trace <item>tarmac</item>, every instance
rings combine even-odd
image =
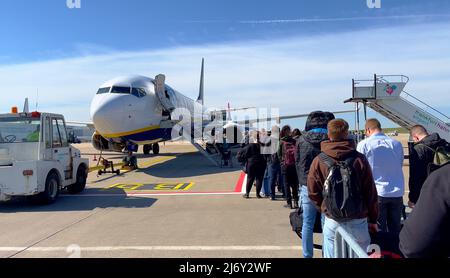
[[[255,198],[254,188],[249,200],[242,198],[242,169],[236,161],[233,168],[220,168],[213,165],[189,144],[174,142],[161,145],[160,155],[138,155],[140,169],[119,175],[111,174],[98,175],[95,169],[90,173],[86,190],[80,195],[69,195],[63,192],[54,204],[45,206],[36,206],[23,199],[18,199],[5,203],[0,203],[0,258],[173,258],[302,258],[301,240],[291,229],[289,221],[290,210],[283,207],[284,203],[281,199],[277,201]],[[99,155],[89,144],[74,145],[82,151],[82,156],[90,159],[92,168],[97,166]],[[321,257],[321,236],[315,234],[315,257]],[[121,162],[123,154],[105,153],[104,157],[117,163]]]
[[[67,195],[63,192],[54,204],[46,206],[36,206],[22,199],[0,204],[0,258],[59,258],[72,257],[95,258],[125,258],[129,257],[148,258],[156,257],[201,258],[207,257],[228,258],[254,258],[301,257],[301,241],[291,229],[289,222],[289,210],[283,207],[284,202],[261,199],[252,198],[248,200],[242,198],[240,186],[241,169],[235,161],[235,168],[220,168],[213,165],[190,145],[182,143],[168,143],[161,147],[161,153],[156,156],[138,155],[141,169],[119,175],[109,174],[98,176],[96,170],[90,173],[86,190],[80,195]],[[74,145],[81,150],[84,157],[90,157],[92,167],[98,163],[92,160],[100,157],[89,144]],[[105,153],[104,157],[118,163],[123,158],[121,154]]]

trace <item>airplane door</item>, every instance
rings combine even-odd
[[[169,92],[165,85],[165,76],[161,74],[155,77],[155,92],[157,96],[157,97],[164,109],[170,112],[172,112],[175,108],[175,107],[171,99],[170,93]]]
[[[70,162],[71,157],[69,144],[64,121],[62,118],[53,118],[52,116],[51,120],[51,142],[50,146],[51,160],[61,162],[61,167],[64,171],[65,179],[71,179],[71,160]]]

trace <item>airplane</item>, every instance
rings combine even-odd
[[[176,137],[182,137],[186,130],[190,129],[191,142],[195,144],[194,134],[204,139],[204,134],[208,137],[207,144],[214,144],[217,128],[225,134],[235,134],[233,144],[238,146],[243,140],[244,132],[249,130],[249,126],[260,121],[278,121],[296,118],[307,117],[309,114],[294,115],[261,119],[254,119],[234,122],[231,118],[231,111],[247,110],[252,108],[245,108],[231,109],[229,105],[227,110],[208,110],[204,103],[204,60],[202,58],[199,95],[196,101],[175,90],[165,83],[165,76],[161,74],[153,78],[138,75],[121,77],[110,80],[101,85],[92,101],[90,109],[91,118],[96,131],[92,138],[92,144],[98,151],[108,151],[121,152],[126,151],[138,152],[138,146],[142,145],[144,155],[153,152],[156,156],[160,151],[159,143],[172,140]],[[186,121],[185,114],[181,115],[175,112],[181,109],[187,113],[190,121]],[[333,113],[347,113],[355,111],[341,111]],[[179,123],[184,121],[188,122],[187,126]]]

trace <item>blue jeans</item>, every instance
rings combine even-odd
[[[265,173],[263,183],[263,190],[262,190],[264,195],[266,196],[270,196],[271,195],[270,184],[270,174],[269,167],[267,167]]]
[[[306,186],[301,186],[301,195],[300,193],[301,204],[303,211],[303,215],[302,238],[302,244],[303,254],[304,258],[313,258],[314,252],[314,248],[313,235],[314,227],[318,211],[311,201],[308,195],[308,190]]]
[[[366,251],[371,241],[368,228],[368,224],[367,219],[357,219],[344,222],[337,222],[325,216],[325,221],[323,229],[323,254],[324,258],[335,258],[334,249],[334,245],[336,230],[338,227],[342,227],[355,238],[360,247]]]
[[[283,178],[281,174],[281,167],[279,163],[269,163],[267,168],[269,181],[268,179],[268,186],[270,187],[270,191],[271,197],[275,197],[276,193],[276,186],[277,180],[280,187],[281,185],[281,188],[284,188],[283,183]]]

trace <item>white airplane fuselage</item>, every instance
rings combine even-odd
[[[155,91],[155,79],[142,76],[128,76],[114,79],[107,82],[102,85],[93,99],[91,105],[90,113],[97,133],[110,142],[114,142],[120,144],[132,143],[138,145],[154,144],[160,142],[167,141],[172,139],[172,126],[161,123],[168,122],[170,114],[163,106]],[[165,84],[165,95],[175,109],[186,109],[194,119],[203,119],[205,109],[202,104],[187,97],[171,88],[171,87]]]

